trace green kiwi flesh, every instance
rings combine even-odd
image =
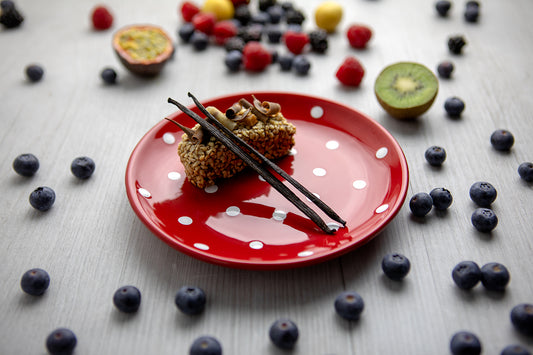
[[[422,64],[411,62],[400,62],[388,66],[380,73],[376,79],[374,89],[377,99],[381,106],[392,116],[399,119],[412,118],[420,116],[428,110],[431,106],[436,97],[438,90],[438,80],[434,73]]]

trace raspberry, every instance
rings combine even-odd
[[[306,33],[300,32],[291,31],[287,31],[283,37],[284,42],[288,50],[294,54],[299,54],[303,52],[304,48],[309,42],[309,37]]]
[[[270,64],[272,60],[272,56],[270,52],[262,45],[259,42],[253,41],[247,43],[243,49],[243,64],[245,69],[253,71],[262,71]]]
[[[186,2],[183,2],[180,9],[182,17],[185,22],[191,22],[194,16],[200,12],[200,10],[198,6],[197,6],[193,3],[189,1],[184,1]]]
[[[349,42],[352,47],[358,49],[362,49],[366,47],[366,45],[372,36],[372,32],[371,29],[364,25],[351,25],[348,29],[346,34]]]
[[[109,10],[104,6],[98,6],[93,9],[92,15],[92,22],[94,29],[99,30],[104,30],[109,29],[112,25],[113,21],[113,17]]]
[[[238,31],[237,27],[232,21],[227,20],[218,22],[214,25],[213,34],[215,38],[215,42],[220,45],[224,45],[227,40],[237,35]]]
[[[216,22],[216,18],[214,14],[210,13],[201,13],[201,12],[197,14],[192,18],[192,22],[195,27],[195,29],[206,34],[210,35],[213,31]]]
[[[359,86],[361,82],[365,72],[363,67],[359,61],[354,57],[347,57],[340,67],[337,69],[336,76],[341,83],[348,86]]]

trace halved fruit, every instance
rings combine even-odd
[[[422,64],[411,62],[400,62],[388,66],[379,74],[375,82],[374,90],[378,101],[383,108],[392,116],[399,119],[413,118],[421,115],[429,109],[435,100],[438,90],[438,80],[434,73]]]
[[[140,75],[147,76],[157,75],[162,69],[168,60],[173,55],[174,47],[172,41],[166,32],[159,27],[152,25],[132,25],[119,29],[113,36],[113,48],[124,66],[133,73]]]

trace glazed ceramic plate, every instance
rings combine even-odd
[[[295,146],[289,155],[277,161],[278,165],[318,196],[331,207],[347,222],[346,227],[340,228],[332,235],[326,234],[256,173],[249,169],[230,179],[220,181],[205,190],[194,187],[188,182],[177,154],[177,147],[182,135],[177,126],[165,120],[158,123],[143,137],[132,152],[126,171],[126,190],[131,206],[139,218],[154,234],[172,247],[191,256],[209,262],[232,267],[254,269],[279,269],[308,265],[336,257],[362,245],[383,229],[395,216],[404,202],[408,185],[408,168],[403,152],[394,138],[374,120],[345,105],[319,98],[289,93],[269,92],[255,92],[257,99],[279,103],[286,118],[296,126]],[[204,106],[212,105],[224,111],[242,97],[252,101],[250,92],[203,101]],[[169,117],[191,128],[196,123],[189,117],[179,111]],[[314,208],[333,228],[340,226]],[[181,103],[189,105],[193,100]]]

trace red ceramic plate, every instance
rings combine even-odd
[[[278,161],[279,165],[334,209],[348,223],[332,235],[326,234],[251,169],[205,190],[194,187],[187,180],[177,153],[177,146],[183,135],[177,126],[163,119],[140,140],[131,155],[126,172],[126,189],[131,206],[140,219],[154,234],[174,248],[201,260],[231,267],[254,269],[279,269],[308,265],[333,258],[360,246],[371,239],[393,219],[404,202],[408,185],[408,167],[403,152],[394,138],[377,122],[347,106],[321,98],[289,93],[269,92],[255,92],[255,96],[260,100],[279,102],[285,117],[296,126],[295,145],[290,155]],[[211,105],[224,110],[243,97],[251,101],[251,93],[241,93],[202,102],[206,106]],[[176,112],[171,118],[191,127],[196,123],[182,112]],[[326,222],[336,225],[324,215]]]

